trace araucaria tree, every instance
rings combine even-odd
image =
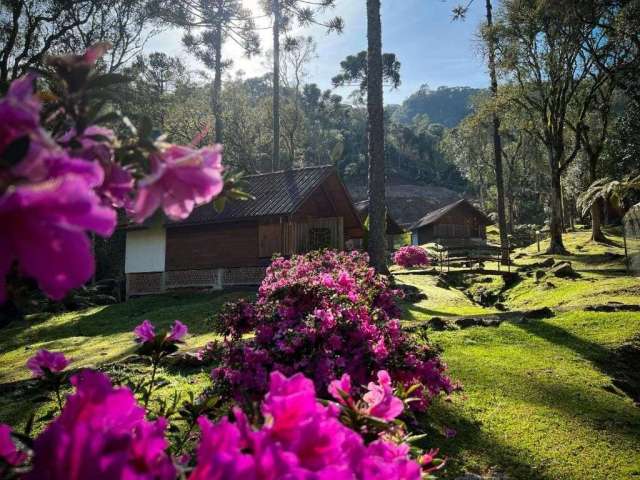
[[[584,3],[576,1],[560,2],[550,2],[543,0],[509,0],[504,2],[502,12],[497,24],[498,32],[496,40],[498,66],[513,82],[515,89],[511,100],[519,104],[531,119],[536,135],[545,147],[551,176],[550,217],[550,245],[547,253],[566,254],[562,238],[563,226],[563,215],[561,185],[561,175],[580,152],[582,131],[585,117],[593,101],[598,82],[593,80],[592,73],[596,65],[595,59],[585,47],[585,38],[594,38],[596,43],[604,34],[589,22],[584,21],[583,13]],[[572,109],[575,113],[571,129],[569,116]],[[587,93],[581,92],[581,88],[588,88]]]
[[[507,264],[509,261],[508,238],[505,203],[503,166],[502,155],[502,141],[500,133],[500,119],[496,110],[494,109],[492,115],[492,125],[493,147],[496,189],[498,221],[502,251],[501,260],[503,264]],[[491,0],[485,0],[486,18],[486,24],[483,30],[483,37],[485,44],[486,53],[491,84],[490,88],[493,101],[497,100],[498,94],[498,87],[496,63],[496,47],[495,34],[493,26],[493,6]],[[454,18],[463,18],[467,10],[473,1],[472,0],[465,6],[454,8]]]
[[[339,33],[343,31],[343,20],[339,17],[333,18],[326,22],[317,19],[317,14],[335,6],[335,0],[320,0],[316,1],[296,0],[261,0],[262,7],[266,14],[272,18],[273,54],[273,135],[272,162],[272,170],[277,170],[280,166],[280,56],[281,46],[280,41],[283,34],[287,34],[295,23],[301,26],[318,25],[325,27],[328,32],[335,31]]]
[[[385,239],[386,217],[384,153],[384,128],[383,83],[382,38],[380,12],[380,0],[367,0],[367,37],[368,41],[367,60],[367,100],[368,122],[368,155],[369,159],[368,182],[369,217],[369,230],[368,251],[372,266],[379,272],[386,272],[386,243]]]
[[[223,59],[222,50],[224,44],[230,40],[239,45],[248,56],[258,53],[260,46],[259,41],[251,11],[243,8],[241,0],[181,0],[177,2],[161,0],[155,3],[156,13],[163,21],[186,28],[187,32],[183,38],[183,43],[206,67],[211,69],[214,73],[211,91],[211,109],[214,117],[215,127],[215,141],[220,144],[223,140],[223,124],[220,100],[221,96],[223,70],[231,65],[231,61]]]

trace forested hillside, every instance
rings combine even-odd
[[[423,85],[419,90],[408,97],[393,113],[393,120],[402,124],[411,124],[417,116],[424,115],[433,123],[441,124],[449,128],[457,126],[461,120],[472,112],[472,97],[487,91],[468,87],[453,87],[441,86],[434,90],[430,89],[427,85]]]

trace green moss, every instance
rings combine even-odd
[[[436,441],[452,459],[447,476],[451,478],[468,468],[481,474],[495,467],[517,479],[602,479],[635,478],[640,475],[640,411],[627,396],[610,390],[611,380],[606,371],[612,348],[640,332],[640,315],[571,312],[548,321],[533,322],[520,325],[504,324],[498,329],[475,328],[462,331],[435,333],[431,336],[444,347],[444,357],[450,367],[452,376],[465,384],[464,396],[457,395],[452,402],[438,402],[430,412],[436,423],[445,424],[458,430],[460,434],[454,439]]]

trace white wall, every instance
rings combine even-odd
[[[158,272],[165,271],[166,231],[160,224],[153,227],[146,229],[127,231],[126,242],[125,273]]]

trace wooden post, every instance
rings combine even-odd
[[[536,237],[537,247],[537,252],[540,253],[540,231],[538,230],[537,229],[535,233]]]

